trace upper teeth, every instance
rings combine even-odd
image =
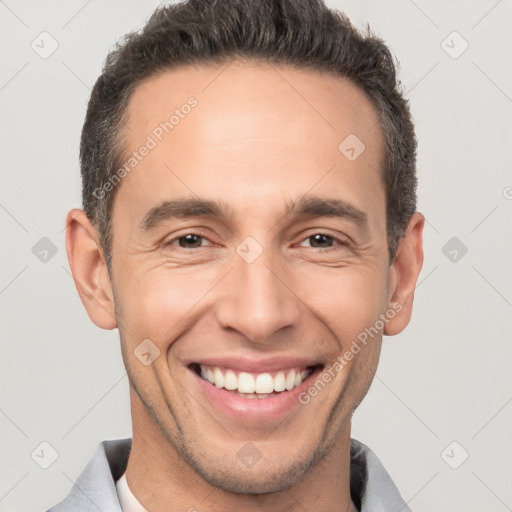
[[[236,373],[232,370],[225,370],[218,367],[212,367],[200,365],[201,377],[219,388],[224,388],[228,390],[237,390],[241,393],[247,393],[268,394],[274,391],[279,392],[286,390],[290,391],[301,384],[309,374],[308,370],[300,368],[280,371],[273,375],[269,373],[253,374],[245,372]]]

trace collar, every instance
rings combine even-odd
[[[100,510],[107,512],[123,512],[121,507],[116,488],[116,481],[120,479],[126,469],[131,448],[132,438],[105,440],[98,445],[91,459],[79,477],[66,498],[46,512],[96,512]],[[350,478],[350,489],[352,499],[359,512],[394,512],[398,509],[402,512],[412,512],[400,495],[396,486],[380,461],[370,448],[355,439],[351,439],[350,444],[351,469]]]

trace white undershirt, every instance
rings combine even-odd
[[[122,512],[148,512],[140,503],[131,491],[127,483],[126,476],[126,471],[120,479],[116,481],[116,487],[121,506]],[[350,504],[350,508],[348,512],[359,512],[351,499]]]
[[[127,483],[126,476],[126,471],[119,480],[116,481],[116,488],[118,495],[122,511],[125,512],[148,512],[140,503],[131,491]]]

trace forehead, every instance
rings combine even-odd
[[[230,144],[235,128],[241,138],[249,136],[285,138],[286,134],[293,135],[319,133],[313,142],[324,140],[328,143],[332,138],[334,142],[348,130],[375,144],[381,142],[376,112],[365,93],[351,81],[341,76],[321,71],[300,69],[263,62],[231,61],[221,64],[186,66],[161,72],[145,80],[137,86],[127,106],[126,126],[131,135],[130,142],[138,135],[149,133],[161,122],[169,119],[176,109],[180,109],[191,96],[197,100],[201,116],[195,115],[187,123],[192,128],[198,128],[193,122],[198,119],[203,129],[195,133],[199,136],[204,134],[210,144]],[[221,130],[228,125],[231,130]],[[314,129],[307,130],[307,125]]]
[[[376,111],[363,91],[349,80],[327,73],[266,63],[234,61],[213,66],[187,66],[161,72],[143,81],[134,91],[127,107],[124,126],[125,162],[151,139],[151,149],[123,181],[121,189],[130,187],[132,196],[148,206],[171,195],[214,195],[228,197],[246,206],[276,194],[285,201],[290,196],[297,197],[315,186],[316,192],[338,191],[354,201],[375,201],[375,193],[382,199],[383,187],[380,175],[384,146]],[[343,153],[348,149],[362,154],[356,159],[350,158],[354,153]]]

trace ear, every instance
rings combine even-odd
[[[92,322],[104,329],[114,329],[117,325],[114,312],[114,301],[112,287],[106,263],[96,230],[83,210],[73,209],[68,214],[66,220],[66,250],[75,285],[82,301]]]
[[[423,262],[423,253],[422,236],[425,219],[422,214],[415,212],[411,218],[407,226],[406,232],[400,241],[397,251],[389,272],[389,301],[388,308],[392,309],[398,313],[387,322],[384,331],[385,335],[395,335],[403,331],[408,324],[411,318],[414,294],[417,281]]]

